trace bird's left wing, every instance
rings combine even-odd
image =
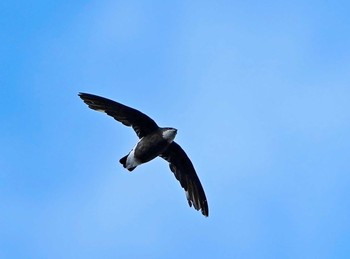
[[[166,150],[160,156],[169,162],[170,169],[174,174],[176,178],[184,189],[186,193],[187,199],[190,206],[193,205],[196,210],[200,210],[204,216],[208,216],[209,213],[207,200],[203,188],[192,163],[188,157],[185,152],[176,142],[172,142]]]
[[[94,110],[103,112],[113,117],[113,118],[127,126],[132,126],[139,138],[149,134],[158,129],[158,126],[155,121],[143,113],[133,108],[124,105],[106,98],[91,94],[83,93],[79,93],[79,97],[92,109]]]

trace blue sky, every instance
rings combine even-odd
[[[0,258],[350,258],[350,175],[349,157],[350,135],[350,22],[348,1],[156,1],[5,1],[0,3],[0,93],[2,98],[0,120]],[[176,138],[193,161],[206,192],[210,208],[210,217],[206,218],[188,206],[183,191],[163,160],[157,159],[129,173],[117,162],[137,143],[136,134],[108,116],[89,110],[76,95],[80,91],[101,95],[142,110],[163,126],[173,126],[179,130]]]

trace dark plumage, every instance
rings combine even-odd
[[[121,164],[130,171],[134,170],[140,164],[145,163],[159,156],[168,161],[171,170],[186,192],[187,199],[190,206],[193,205],[196,210],[201,210],[203,215],[208,216],[208,206],[206,197],[202,186],[192,163],[184,151],[174,140],[177,130],[173,128],[162,128],[158,126],[154,120],[137,110],[114,101],[95,95],[84,93],[79,93],[80,98],[92,109],[103,112],[113,117],[113,118],[127,126],[131,126],[135,131],[140,140],[132,150],[127,155],[120,159]]]

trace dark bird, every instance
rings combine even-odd
[[[131,151],[125,156],[120,159],[120,163],[129,171],[134,170],[137,166],[147,162],[159,156],[169,162],[169,167],[185,191],[190,208],[193,205],[196,210],[200,210],[204,216],[208,216],[208,205],[205,193],[191,161],[182,148],[174,141],[178,129],[167,127],[159,127],[154,120],[143,113],[137,110],[106,98],[86,93],[79,93],[79,97],[92,109],[98,111],[103,112],[127,126],[131,126],[137,134],[139,141]]]

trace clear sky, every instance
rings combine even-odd
[[[0,230],[0,258],[309,258],[350,258],[350,162],[350,5],[349,1],[146,1],[41,1],[2,0],[0,4]],[[137,138],[133,131],[103,114],[91,110],[76,96],[79,91],[101,95],[141,110],[156,120],[160,126],[171,126],[178,129],[177,142],[181,144],[193,161],[208,197],[210,215],[207,219],[188,205],[184,193],[163,159],[157,159],[129,173],[117,161],[135,145]]]

